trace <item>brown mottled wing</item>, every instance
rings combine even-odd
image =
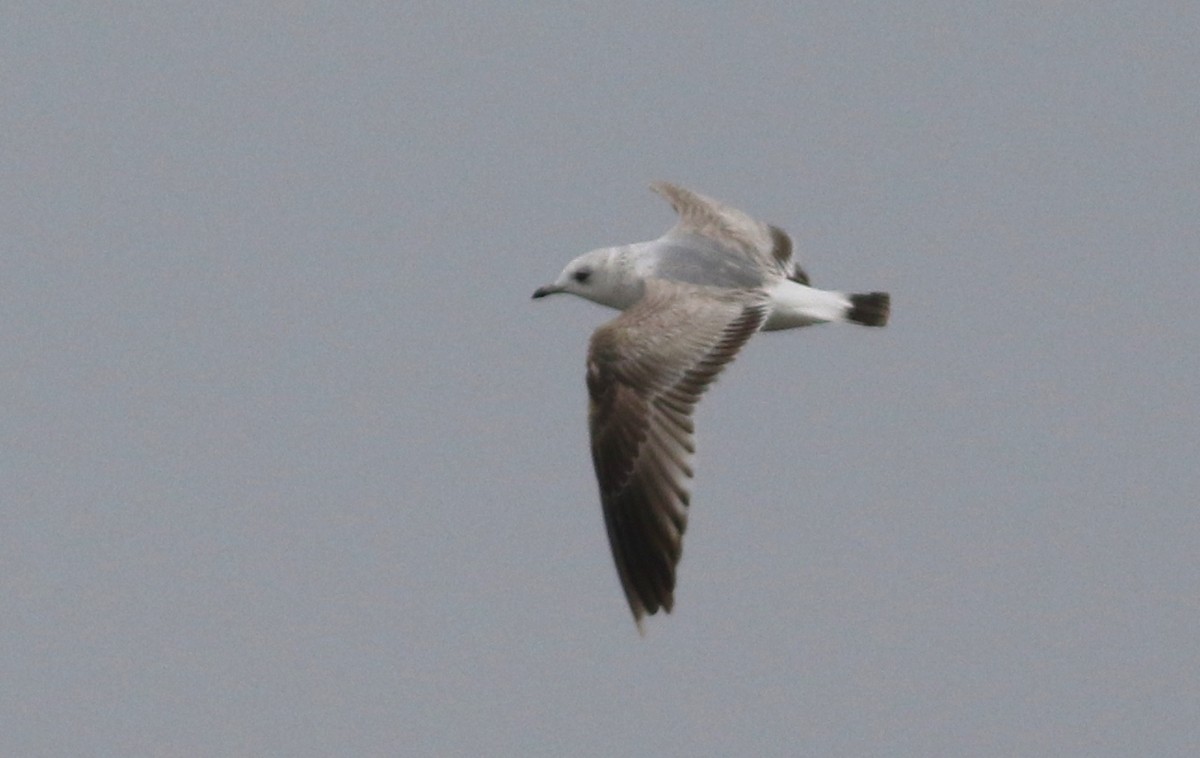
[[[763,322],[768,308],[764,296],[754,291],[713,289],[649,279],[643,299],[594,333],[589,349],[587,377],[592,452],[611,549],[623,589],[640,630],[642,616],[672,608],[676,566],[681,556],[681,540],[686,526],[693,447],[692,411],[704,391]]]
[[[717,242],[734,252],[746,256],[765,269],[774,270],[783,276],[808,285],[808,278],[804,271],[794,262],[792,240],[782,229],[758,221],[742,211],[700,194],[666,182],[654,182],[650,188],[669,201],[679,215],[679,222],[667,235],[699,234]]]

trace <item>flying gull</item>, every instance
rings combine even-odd
[[[755,332],[793,328],[828,322],[848,322],[871,326],[885,326],[891,302],[888,293],[849,294],[812,288],[807,275],[793,259],[791,238],[782,230],[754,219],[743,212],[673,184],[658,182],[650,187],[670,202],[680,218],[674,227],[657,240],[594,250],[570,261],[554,283],[535,290],[534,299],[565,291],[623,312],[594,331],[586,360],[591,448],[609,540],[619,578],[640,632],[643,618],[662,609],[670,613],[687,514],[694,448],[692,412],[704,391]]]

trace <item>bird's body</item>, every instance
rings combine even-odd
[[[851,295],[811,287],[806,273],[793,261],[791,240],[785,232],[711,199],[670,184],[656,183],[651,187],[670,201],[680,217],[678,224],[658,240],[595,250],[571,261],[554,284],[536,290],[535,298],[564,291],[622,311],[620,316],[599,328],[591,339],[587,364],[592,452],[611,546],[623,589],[640,630],[642,616],[672,608],[675,577],[686,520],[693,448],[692,410],[706,388],[756,331],[788,329],[837,320],[882,327],[888,319],[890,299],[886,293]]]

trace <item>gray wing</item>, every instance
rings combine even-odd
[[[792,239],[782,229],[757,220],[742,211],[700,194],[666,182],[651,183],[651,189],[669,201],[679,216],[679,222],[664,238],[664,242],[683,241],[694,234],[704,237],[730,252],[745,259],[767,277],[782,276],[807,285],[809,281],[807,275],[794,260]]]
[[[629,606],[640,629],[643,616],[672,608],[676,574],[686,523],[694,446],[691,413],[704,391],[762,324],[768,311],[764,295],[745,291],[719,291],[651,279],[643,299],[594,333],[589,350],[587,377],[592,454],[612,553]]]

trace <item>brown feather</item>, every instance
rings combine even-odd
[[[694,445],[691,413],[705,390],[765,320],[767,305],[763,294],[746,290],[721,290],[649,279],[643,299],[595,332],[590,343],[587,378],[592,452],[612,553],[626,597],[639,628],[642,617],[673,606],[673,595],[687,517]]]

